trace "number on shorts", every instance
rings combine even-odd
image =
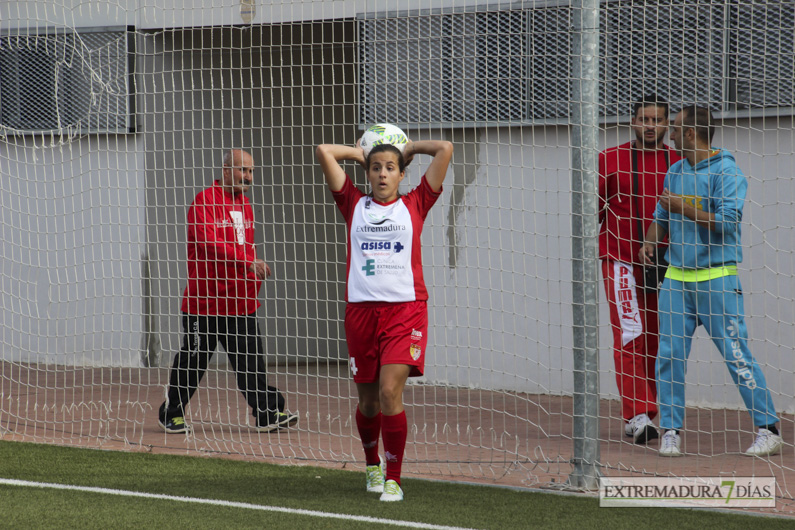
[[[352,373],[354,376],[357,375],[358,371],[358,368],[356,367],[355,358],[351,357],[350,360],[350,369]]]

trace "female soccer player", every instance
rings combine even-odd
[[[402,396],[407,378],[421,376],[424,370],[428,322],[426,301],[428,296],[423,277],[420,236],[427,213],[439,197],[453,150],[450,141],[408,141],[402,154],[396,147],[386,144],[375,146],[366,158],[361,146],[319,145],[316,153],[328,185],[348,227],[348,241],[345,330],[350,359],[350,367],[359,397],[356,419],[366,458],[366,483],[368,492],[381,492],[380,501],[403,501],[403,492],[399,483],[407,435],[407,423]],[[405,167],[418,154],[432,155],[433,159],[419,185],[406,195],[399,195],[398,186],[405,176]],[[364,167],[373,192],[366,195],[356,188],[339,163],[345,160],[355,161]],[[378,449],[379,433],[382,437],[386,461],[386,477]]]

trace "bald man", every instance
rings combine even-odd
[[[258,294],[263,280],[271,275],[270,267],[256,255],[253,210],[245,194],[253,184],[254,164],[252,154],[239,149],[231,149],[224,154],[221,178],[197,195],[187,215],[188,279],[181,306],[184,337],[182,348],[174,358],[166,400],[159,409],[159,423],[166,433],[190,433],[192,428],[185,422],[185,409],[204,375],[219,342],[223,347],[236,374],[238,386],[252,410],[255,430],[269,432],[296,425],[299,415],[285,412],[285,398],[276,388],[268,385],[265,374],[264,349],[256,314],[260,304]]]

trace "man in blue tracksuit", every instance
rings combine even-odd
[[[642,263],[649,263],[656,244],[668,233],[669,245],[666,258],[670,265],[659,294],[660,342],[656,370],[661,428],[664,432],[659,451],[661,456],[682,456],[679,432],[684,421],[686,364],[695,330],[699,324],[703,325],[724,358],[725,362],[758,431],[755,441],[745,454],[751,456],[769,456],[779,452],[783,443],[776,426],[778,419],[763,373],[748,347],[748,336],[744,316],[742,289],[737,275],[737,265],[742,259],[740,222],[748,184],[730,152],[711,147],[714,130],[714,120],[709,109],[695,106],[685,107],[676,117],[669,136],[684,158],[668,170],[661,195],[639,256]]]

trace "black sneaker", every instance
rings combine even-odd
[[[173,417],[165,422],[164,424],[162,420],[159,420],[159,425],[163,428],[165,432],[170,434],[185,433],[191,433],[191,428],[185,421],[184,417]]]
[[[256,430],[259,432],[271,432],[296,425],[298,422],[299,416],[293,413],[279,412],[268,412],[267,416],[259,417],[256,424]]]

